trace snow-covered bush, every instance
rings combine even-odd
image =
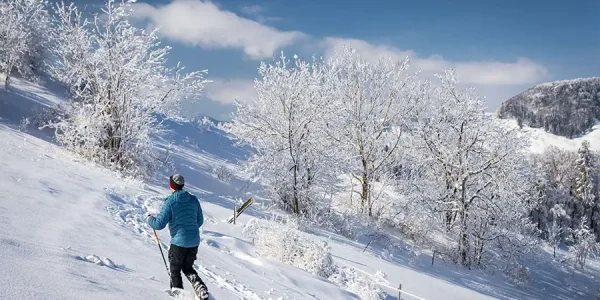
[[[321,222],[320,225],[331,230],[336,233],[346,237],[350,239],[356,239],[359,235],[363,234],[362,230],[364,226],[367,222],[366,218],[358,215],[345,212],[340,213],[335,211],[332,211],[327,214],[324,222]]]
[[[385,294],[375,281],[368,277],[361,274],[355,269],[347,267],[336,268],[335,274],[330,275],[328,279],[340,286],[358,295],[362,300],[380,300],[385,299]]]
[[[204,115],[201,119],[197,116],[192,119],[194,126],[197,130],[201,132],[210,131],[211,129],[212,128],[217,126],[211,119]]]
[[[31,122],[30,118],[26,117],[20,121],[19,127],[19,131],[23,132],[27,132],[28,130],[28,128],[31,123]]]
[[[355,293],[365,300],[380,300],[385,299],[385,294],[371,277],[362,275],[353,268],[345,267],[339,267],[333,263],[332,257],[327,242],[314,240],[302,234],[296,221],[290,219],[283,221],[253,219],[247,223],[243,230],[245,236],[251,238],[256,247],[257,251],[261,256],[291,265],[316,275],[327,278],[341,287]],[[378,280],[385,280],[385,274],[378,272],[374,277]]]
[[[359,215],[364,214],[378,222],[391,224],[395,222],[399,212],[403,210],[404,199],[401,195],[394,192],[395,187],[395,182],[388,178],[382,178],[385,176],[380,176],[379,180],[370,184],[371,188],[371,204],[367,207],[361,196],[362,186],[361,181],[351,177],[352,184],[346,186],[349,192],[345,193],[339,193],[333,197],[331,205],[337,212],[348,215],[351,215],[362,219]],[[370,210],[371,214],[365,212]],[[369,222],[368,218],[363,220]]]
[[[171,149],[171,145],[169,145],[169,147],[165,149],[163,156],[162,154],[158,159],[158,163],[157,167],[164,172],[168,174],[175,172],[175,163],[173,159],[173,155]]]
[[[394,225],[394,227],[400,229],[398,230],[417,244],[422,245],[431,239],[436,227],[431,221],[431,217],[424,215],[420,209],[415,209],[419,206],[407,206],[404,210],[399,212]]]
[[[506,270],[505,273],[508,277],[511,283],[518,286],[525,287],[529,281],[529,274],[530,276],[529,268],[524,266],[520,264],[514,264],[516,265],[511,265],[511,267]]]
[[[190,97],[196,97],[204,87],[203,72],[182,73],[183,68],[178,65],[174,68],[167,68],[167,58],[170,48],[161,46],[157,36],[157,30],[147,32],[131,25],[128,20],[132,12],[129,3],[116,4],[114,0],[109,0],[101,12],[90,21],[73,5],[57,4],[52,36],[56,44],[54,48],[55,61],[50,68],[54,77],[69,87],[71,94],[71,100],[62,119],[54,124],[57,140],[67,148],[91,160],[132,176],[148,176],[152,174],[158,161],[150,136],[162,133],[158,115],[170,117],[179,115],[181,101]]]
[[[317,241],[311,240],[303,235],[298,229],[298,225],[294,220],[280,221],[267,221],[254,219],[244,227],[244,235],[251,238],[261,256],[279,261],[299,268],[316,275],[327,277],[333,273],[333,262],[328,244],[324,241]]]
[[[64,110],[58,105],[47,107],[35,107],[32,113],[31,124],[38,128],[43,128],[52,123],[56,122],[61,115]]]
[[[227,165],[223,163],[213,168],[212,172],[215,177],[220,180],[224,182],[228,182],[230,181],[233,174],[230,169],[226,166]]]

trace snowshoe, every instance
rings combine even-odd
[[[201,300],[210,300],[208,290],[205,284],[203,283],[197,283],[194,285],[194,289],[197,297]]]

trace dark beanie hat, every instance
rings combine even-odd
[[[182,176],[178,174],[173,174],[175,175],[170,176],[169,180],[169,184],[172,189],[177,190],[181,190],[184,186],[185,183],[184,180],[183,176]]]

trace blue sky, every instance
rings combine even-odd
[[[252,96],[252,81],[256,76],[256,69],[260,61],[270,61],[283,49],[289,57],[296,53],[307,58],[314,54],[327,56],[343,45],[355,46],[361,54],[375,59],[382,54],[399,58],[409,55],[415,69],[422,69],[426,75],[450,67],[455,68],[461,81],[467,85],[476,87],[480,95],[485,96],[489,110],[494,110],[506,99],[540,82],[581,77],[600,76],[600,0],[574,0],[569,2],[553,0],[511,0],[497,1],[455,0],[386,1],[318,0],[291,1],[283,0],[185,0],[167,1],[139,0],[135,7],[137,16],[149,26],[160,26],[165,43],[173,47],[171,59],[182,63],[192,69],[208,69],[209,79],[216,81],[207,86],[205,97],[194,104],[185,105],[188,112],[208,115],[220,119],[229,119],[234,98],[241,100]],[[95,4],[101,1],[86,1]]]

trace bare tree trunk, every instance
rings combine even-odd
[[[366,211],[367,206],[369,210],[369,216],[371,216],[371,212],[369,200],[370,196],[369,182],[368,169],[368,163],[364,155],[360,155],[362,156],[361,160],[362,166],[362,176],[361,183],[362,187],[361,198],[361,210],[364,214]]]
[[[452,228],[452,224],[454,220],[455,214],[451,209],[448,209],[446,212],[445,220],[446,230],[449,233]]]
[[[297,165],[294,165],[293,170],[294,168],[294,174],[293,195],[294,214],[299,214],[299,203],[298,198],[297,179]]]
[[[459,250],[460,262],[463,266],[467,267],[469,266],[468,259],[468,248],[469,244],[467,232],[466,213],[464,209],[460,212],[461,223],[459,237]]]
[[[367,175],[365,171],[363,171],[361,183],[362,187],[361,198],[361,209],[364,214],[366,212],[365,208],[367,204],[368,194],[369,194],[368,183],[368,179]]]
[[[484,242],[482,239],[478,238],[477,241],[477,245],[475,251],[476,251],[475,256],[477,266],[478,265],[482,264],[481,263],[483,252],[484,246]]]
[[[368,200],[368,208],[369,212],[368,213],[369,217],[373,217],[372,209],[373,205],[372,200],[372,195],[369,195]]]
[[[460,226],[459,249],[460,261],[462,265],[466,267],[470,267],[470,263],[468,259],[469,245],[469,238],[467,233],[468,229],[467,221],[468,215],[468,204],[466,201],[466,179],[462,181],[461,198],[461,205],[459,213],[460,217]]]
[[[10,84],[11,78],[11,72],[13,67],[12,63],[9,62],[7,66],[6,73],[5,82],[4,80],[4,85],[5,89],[9,89],[8,88]]]

